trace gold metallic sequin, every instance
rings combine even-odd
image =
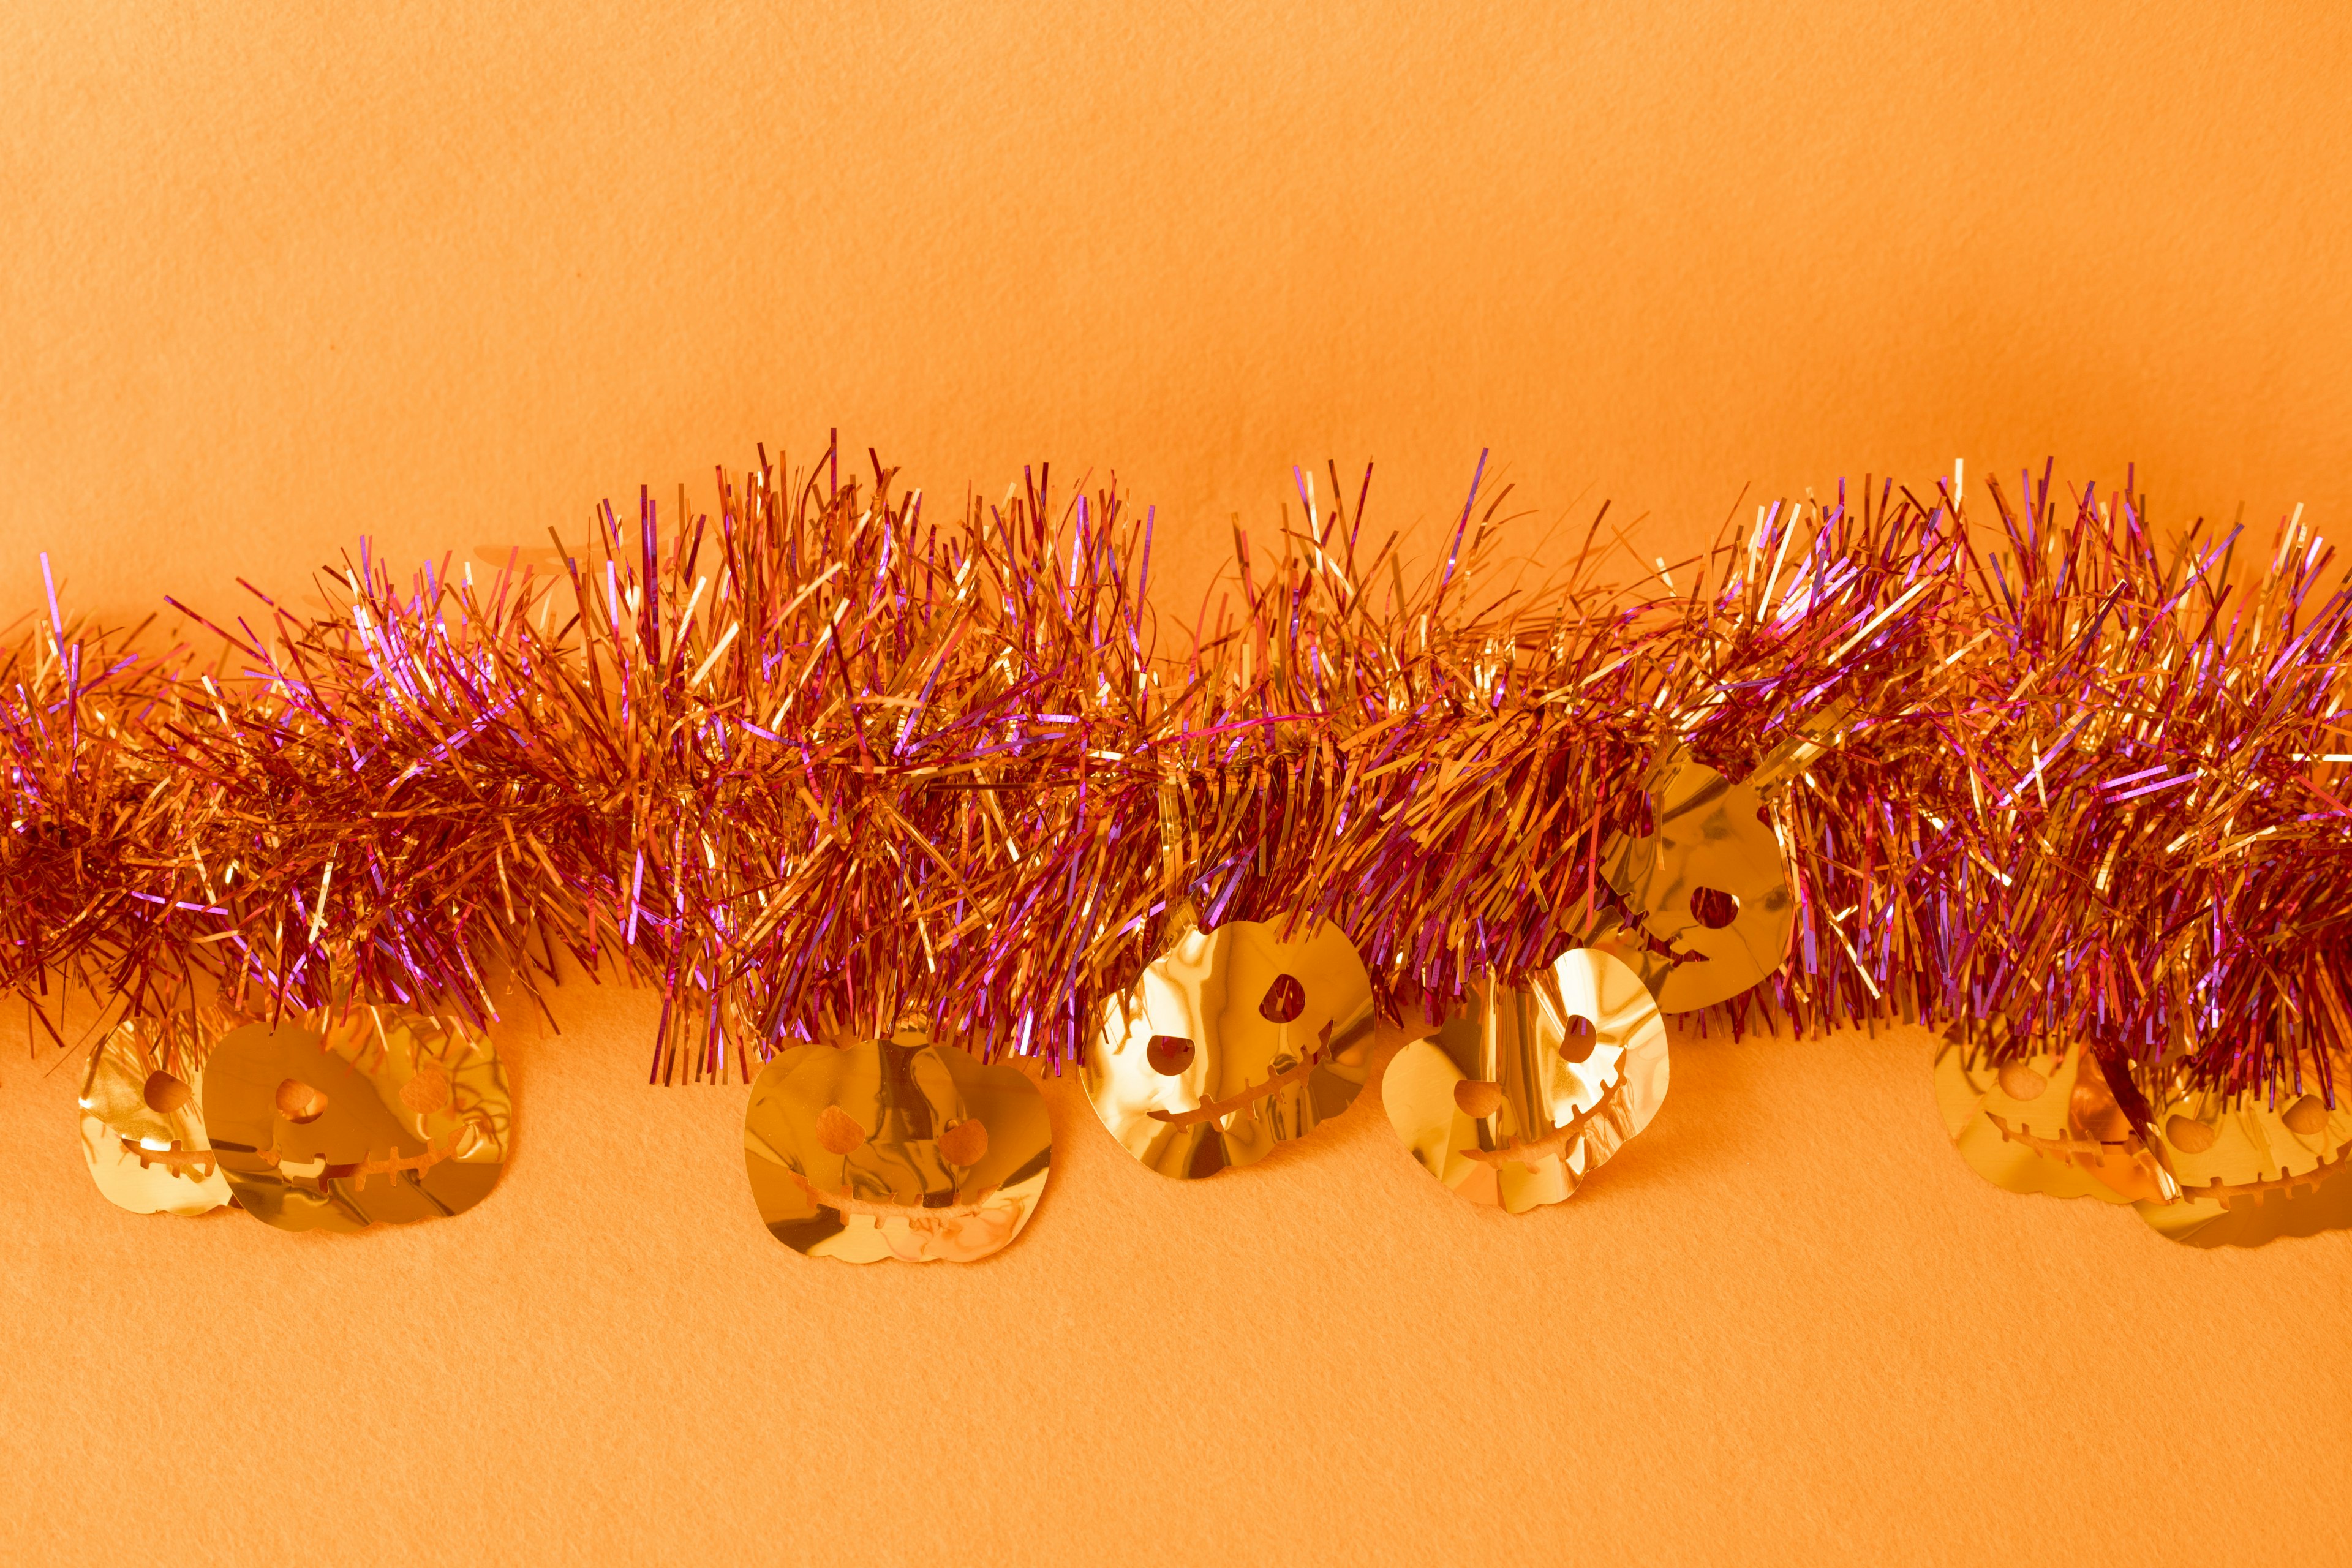
[[[2153,1121],[2180,1194],[2170,1203],[2139,1205],[2142,1218],[2168,1237],[2202,1246],[2254,1245],[2280,1237],[2352,1227],[2352,1097],[2343,1093],[2348,1063],[2336,1068],[2337,1103],[2331,1109],[2316,1086],[2281,1089],[2275,1097],[2261,1089],[2234,1094],[2213,1091],[2180,1092],[2156,1105]]]
[[[1460,1195],[1516,1213],[1567,1200],[1595,1170],[1654,1119],[1669,1084],[1667,1038],[1660,1009],[1637,973],[1608,953],[1582,948],[1564,954],[1527,990],[1482,984],[1467,1005],[1433,1036],[1402,1047],[1385,1068],[1381,1094],[1391,1123],[1422,1166]]]
[[[906,1035],[845,1047],[807,1044],[782,1052],[760,1073],[752,1085],[743,1131],[746,1164],[754,1200],[770,1233],[799,1252],[848,1261],[966,1262],[989,1257],[1013,1242],[1034,1210],[1051,1172],[1051,1127],[1039,1087],[1014,1066],[985,1066],[958,1048]]]
[[[341,1018],[250,1024],[232,1030],[215,1047],[205,1073],[203,1100],[207,1126],[231,1190],[248,1213],[281,1229],[346,1231],[455,1215],[478,1203],[498,1181],[511,1142],[511,1107],[503,1068],[488,1037],[398,1007],[361,1005]]]
[[[2009,1191],[2132,1204],[2150,1226],[2173,1239],[2205,1247],[2257,1245],[2278,1237],[2352,1227],[2352,1105],[2329,1106],[2316,1090],[2280,1094],[2183,1091],[2154,1104],[2155,1145],[2132,1132],[2092,1055],[2078,1046],[1993,1067],[1983,1053],[1956,1040],[1946,1043],[1935,1065],[1938,1101],[1956,1148],[1974,1170]]]
[[[1649,792],[1654,831],[1646,837],[1617,836],[1606,847],[1603,875],[1639,916],[1639,926],[1612,945],[1640,973],[1664,1012],[1688,1012],[1730,999],[1775,972],[1786,958],[1797,909],[1781,849],[1759,789],[1682,756],[1667,760],[1652,776]]]
[[[1187,932],[1107,1009],[1104,1032],[1082,1071],[1084,1086],[1098,1116],[1124,1149],[1150,1168],[1178,1180],[1202,1177],[1262,1159],[1277,1143],[1302,1136],[1350,1105],[1368,1077],[1374,1003],[1368,971],[1343,931],[1328,921],[1284,941],[1280,925],[1239,921]]]
[[[207,1141],[201,1098],[202,1073],[191,1072],[185,1079],[163,1069],[157,1021],[135,1016],[121,1020],[93,1048],[79,1097],[80,1141],[85,1160],[100,1192],[109,1201],[134,1213],[202,1214],[228,1204],[231,1191]]]
[[[1956,1038],[1946,1042],[1936,1061],[1936,1092],[1948,1132],[1963,1159],[1983,1177],[2008,1191],[2064,1197],[2087,1196],[2112,1203],[2166,1198],[2172,1179],[2150,1150],[2132,1133],[2093,1055],[2076,1045],[1994,1067],[1986,1052]]]

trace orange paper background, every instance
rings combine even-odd
[[[2161,521],[2244,508],[2264,533],[2294,504],[2331,534],[2352,509],[2347,13],[2321,5],[1672,5],[810,6],[155,5],[16,0],[0,16],[0,607],[34,608],[47,550],[75,605],[117,617],[176,595],[226,605],[236,574],[283,589],[366,532],[395,561],[576,529],[600,496],[693,491],[761,440],[805,458],[835,424],[942,495],[1002,489],[1026,460],[1119,479],[1159,508],[1179,591],[1205,584],[1230,512],[1270,523],[1297,462],[1379,460],[1372,515],[1429,546],[1485,446],[1528,507],[1524,548],[1548,554],[1607,496],[1645,555],[1703,543],[1739,503],[1867,473],[2006,472],[2051,453],[2078,480],[2137,464]],[[1455,1203],[1409,1163],[1370,1099],[1328,1135],[1253,1171],[1188,1187],[1134,1168],[1059,1088],[1055,1186],[1017,1247],[980,1267],[857,1269],[803,1261],[760,1232],[740,1176],[740,1090],[643,1088],[646,996],[567,988],[560,1037],[509,1026],[523,1141],[500,1191],[463,1221],[352,1238],[283,1237],[233,1215],[183,1224],[111,1211],[79,1167],[69,1066],[0,1057],[0,1554],[13,1561],[891,1560],[1354,1561],[1911,1558],[2328,1562],[2352,1558],[2352,1237],[2205,1254],[2162,1243],[2126,1212],[2007,1195],[1969,1176],[1942,1138],[1921,1034],[1681,1046],[1661,1121],[1570,1206],[1515,1220]]]

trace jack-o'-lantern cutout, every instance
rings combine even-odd
[[[1083,1083],[1096,1111],[1118,1142],[1146,1166],[1171,1178],[1191,1179],[1256,1162],[1280,1142],[1299,1137],[1351,1105],[1366,1079],[1374,1015],[1369,972],[1342,931],[1328,920],[1285,941],[1280,925],[1240,921],[1186,933],[1107,1009],[1104,1032],[1083,1068]]]
[[[2132,1131],[2094,1055],[2076,1043],[2061,1051],[2042,1051],[1999,1065],[1979,1047],[1957,1039],[1948,1041],[1936,1062],[1936,1084],[1939,1108],[1958,1152],[1980,1175],[2009,1191],[2065,1197],[2088,1196],[2113,1203],[2167,1199],[2178,1189],[2163,1164]]]
[[[2155,1144],[2133,1134],[2093,1055],[2078,1047],[1993,1067],[1981,1053],[1958,1042],[1947,1045],[1936,1066],[1939,1102],[1956,1146],[1974,1169],[2008,1190],[2132,1204],[2149,1226],[2173,1239],[2203,1247],[2252,1246],[2280,1237],[2352,1227],[2352,1109],[2341,1097],[2333,1108],[2319,1090],[2230,1093],[2181,1089],[2154,1103]]]
[[[230,1188],[207,1140],[200,1097],[202,1074],[191,1069],[184,1078],[163,1069],[156,1020],[133,1016],[119,1023],[92,1050],[80,1096],[80,1139],[85,1160],[102,1195],[132,1213],[193,1215],[217,1209],[230,1202]]]
[[[1515,1213],[1567,1200],[1597,1168],[1653,1120],[1669,1087],[1667,1040],[1661,1011],[1639,975],[1613,955],[1580,948],[1562,955],[1526,990],[1479,984],[1467,1005],[1433,1036],[1401,1048],[1385,1068],[1381,1094],[1391,1125],[1424,1169],[1462,1196]]]
[[[1612,889],[1628,903],[1637,924],[1608,944],[1636,969],[1665,1013],[1687,1012],[1730,999],[1777,971],[1786,956],[1795,920],[1796,904],[1780,843],[1759,790],[1750,784],[1731,782],[1712,769],[1677,754],[1654,772],[1647,790],[1654,830],[1646,836],[1618,835],[1604,848],[1602,873]]]
[[[223,1037],[206,1064],[202,1096],[207,1129],[232,1192],[249,1214],[282,1230],[348,1231],[456,1215],[481,1201],[499,1179],[511,1142],[511,1109],[504,1070],[488,1037],[404,1009],[362,1005],[341,1016],[244,1026]]]
[[[2181,1089],[2156,1104],[2153,1123],[2180,1191],[2169,1204],[2140,1204],[2139,1212],[2151,1226],[2171,1238],[2204,1247],[2256,1245],[2282,1236],[2305,1236],[2330,1229],[2352,1228],[2352,1107],[2346,1093],[2351,1060],[2334,1063],[2335,1105],[2316,1083],[2232,1093]]]
[[[1008,1065],[984,1066],[962,1050],[903,1033],[893,1039],[848,1046],[803,1045],[780,1054],[754,1079],[744,1125],[746,1164],[757,1209],[772,1236],[805,1255],[863,1263],[884,1260],[965,1262],[989,1257],[1012,1243],[1034,1211],[1049,1178],[1051,1130],[1040,1089],[1023,1070]]]

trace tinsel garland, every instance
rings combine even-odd
[[[2344,991],[2352,926],[2346,689],[2352,605],[2299,521],[2249,570],[2234,532],[2159,542],[2140,497],[2032,479],[1975,507],[1894,487],[1768,508],[1705,558],[1608,584],[1592,539],[1557,582],[1517,585],[1498,561],[1512,523],[1475,481],[1443,558],[1412,573],[1330,470],[1268,536],[1234,533],[1232,579],[1192,616],[1162,618],[1150,603],[1153,522],[1113,489],[1056,498],[1045,471],[944,520],[879,463],[845,474],[837,448],[803,474],[770,462],[719,480],[715,512],[603,510],[586,541],[397,575],[365,551],[322,577],[323,612],[254,599],[178,647],[46,614],[9,653],[0,713],[9,761],[0,940],[12,986],[38,1004],[62,978],[159,1022],[169,1057],[194,1063],[218,1013],[257,1018],[377,996],[488,1022],[508,984],[535,998],[563,965],[659,987],[658,1081],[747,1076],[781,1047],[919,1025],[983,1055],[1076,1059],[1137,970],[1190,924],[1328,915],[1357,943],[1385,1016],[1437,1017],[1481,973],[1515,982],[1623,917],[1602,865],[1612,836],[1643,826],[1652,769],[1678,753],[1763,785],[1801,901],[1791,956],[1777,976],[1718,1010],[1730,1028],[1937,1021],[2013,1056],[2066,1038],[2093,1049],[2136,1125],[2179,1086],[2333,1089],[2352,1039]]]

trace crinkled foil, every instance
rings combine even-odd
[[[1998,1061],[1956,1039],[1946,1041],[1936,1060],[1936,1089],[1947,1128],[1962,1157],[1985,1178],[2014,1193],[2090,1197],[2114,1203],[2169,1199],[2179,1185],[2118,1108],[2094,1058],[2079,1047]]]
[[[1176,1179],[1194,1179],[1261,1160],[1279,1143],[1304,1136],[1349,1106],[1366,1081],[1374,1017],[1371,987],[1363,963],[1339,929],[1327,921],[1286,940],[1279,925],[1243,921],[1188,932],[1144,970],[1131,991],[1108,1008],[1101,1039],[1082,1068],[1082,1083],[1097,1115],[1123,1148],[1149,1168]]]
[[[2185,1089],[2154,1102],[2155,1136],[2144,1136],[2121,1110],[2094,1055],[2079,1046],[1997,1061],[1957,1038],[1946,1042],[1936,1063],[1937,1099],[1958,1152],[1981,1175],[2010,1191],[2133,1204],[2143,1219],[2167,1237],[2200,1246],[2253,1246],[2283,1236],[2313,1234],[2352,1222],[2352,1109],[2328,1107],[2316,1092],[2275,1100],[2260,1093]]]
[[[62,977],[160,1024],[160,1068],[191,1083],[205,1054],[196,999],[272,1017],[358,995],[400,997],[475,1030],[560,976],[617,973],[658,988],[655,1080],[742,1078],[805,1041],[883,1037],[912,1018],[929,1037],[1125,1083],[1106,1103],[1121,1141],[1157,1168],[1191,1173],[1252,1160],[1353,1092],[1337,1058],[1262,1096],[1246,1076],[1188,1099],[1126,1055],[1139,1001],[1107,1037],[1104,1014],[1188,928],[1327,922],[1355,950],[1375,1015],[1437,1025],[1485,983],[1525,990],[1563,950],[1607,948],[1701,1028],[1950,1023],[1992,1070],[2069,1041],[2094,1063],[2141,1156],[2173,1173],[2165,1129],[2194,1096],[2336,1113],[2352,1029],[2352,605],[2330,551],[2298,520],[2265,555],[2238,532],[2154,519],[2135,488],[1868,483],[1760,510],[1706,554],[1675,563],[1631,555],[1596,516],[1572,564],[1531,588],[1506,555],[1513,520],[1481,459],[1444,552],[1411,563],[1366,516],[1370,486],[1302,472],[1276,525],[1234,534],[1231,573],[1193,614],[1153,609],[1153,518],[1110,487],[1073,493],[1044,469],[948,510],[834,442],[813,464],[720,474],[714,506],[604,508],[583,539],[399,574],[364,548],[319,576],[315,608],[269,598],[189,621],[173,652],[49,612],[6,655],[0,691],[0,959],[38,1018]],[[2225,1188],[2311,1183],[2267,1127],[2263,1166]],[[2184,1202],[2248,1210],[2206,1183]]]
[[[1407,1045],[1392,1057],[1382,1077],[1381,1096],[1391,1124],[1422,1166],[1459,1195],[1516,1214],[1564,1200],[1656,1115],[1669,1085],[1668,1039],[1659,1007],[1639,975],[1617,958],[1593,950],[1575,950],[1560,956],[1528,989],[1482,984],[1466,1007],[1429,1038]]]
[[[1651,833],[1620,835],[1610,841],[1603,875],[1628,907],[1631,960],[1665,1012],[1689,1012],[1730,1000],[1777,972],[1787,955],[1797,908],[1782,850],[1759,790],[1679,755],[1656,771],[1649,785]]]
[[[204,1117],[229,1187],[246,1212],[279,1229],[343,1231],[454,1215],[478,1204],[498,1182],[512,1142],[512,1114],[505,1072],[488,1038],[469,1029],[392,1006],[359,1005],[338,1016],[245,1025],[231,1030],[211,1051],[204,1074]]]
[[[992,1256],[1015,1239],[1035,1209],[1050,1174],[1052,1136],[1038,1085],[1014,1066],[983,1066],[963,1050],[908,1035],[840,1047],[811,1043],[782,1053],[762,1069],[752,1085],[743,1131],[746,1163],[754,1202],[771,1234],[799,1253],[850,1262],[969,1262]]]
[[[201,1100],[202,1071],[191,1068],[185,1079],[164,1068],[161,1032],[154,1020],[133,1017],[119,1023],[92,1049],[79,1097],[81,1146],[85,1161],[100,1193],[118,1206],[138,1214],[200,1215],[228,1204],[231,1191],[207,1138]]]

